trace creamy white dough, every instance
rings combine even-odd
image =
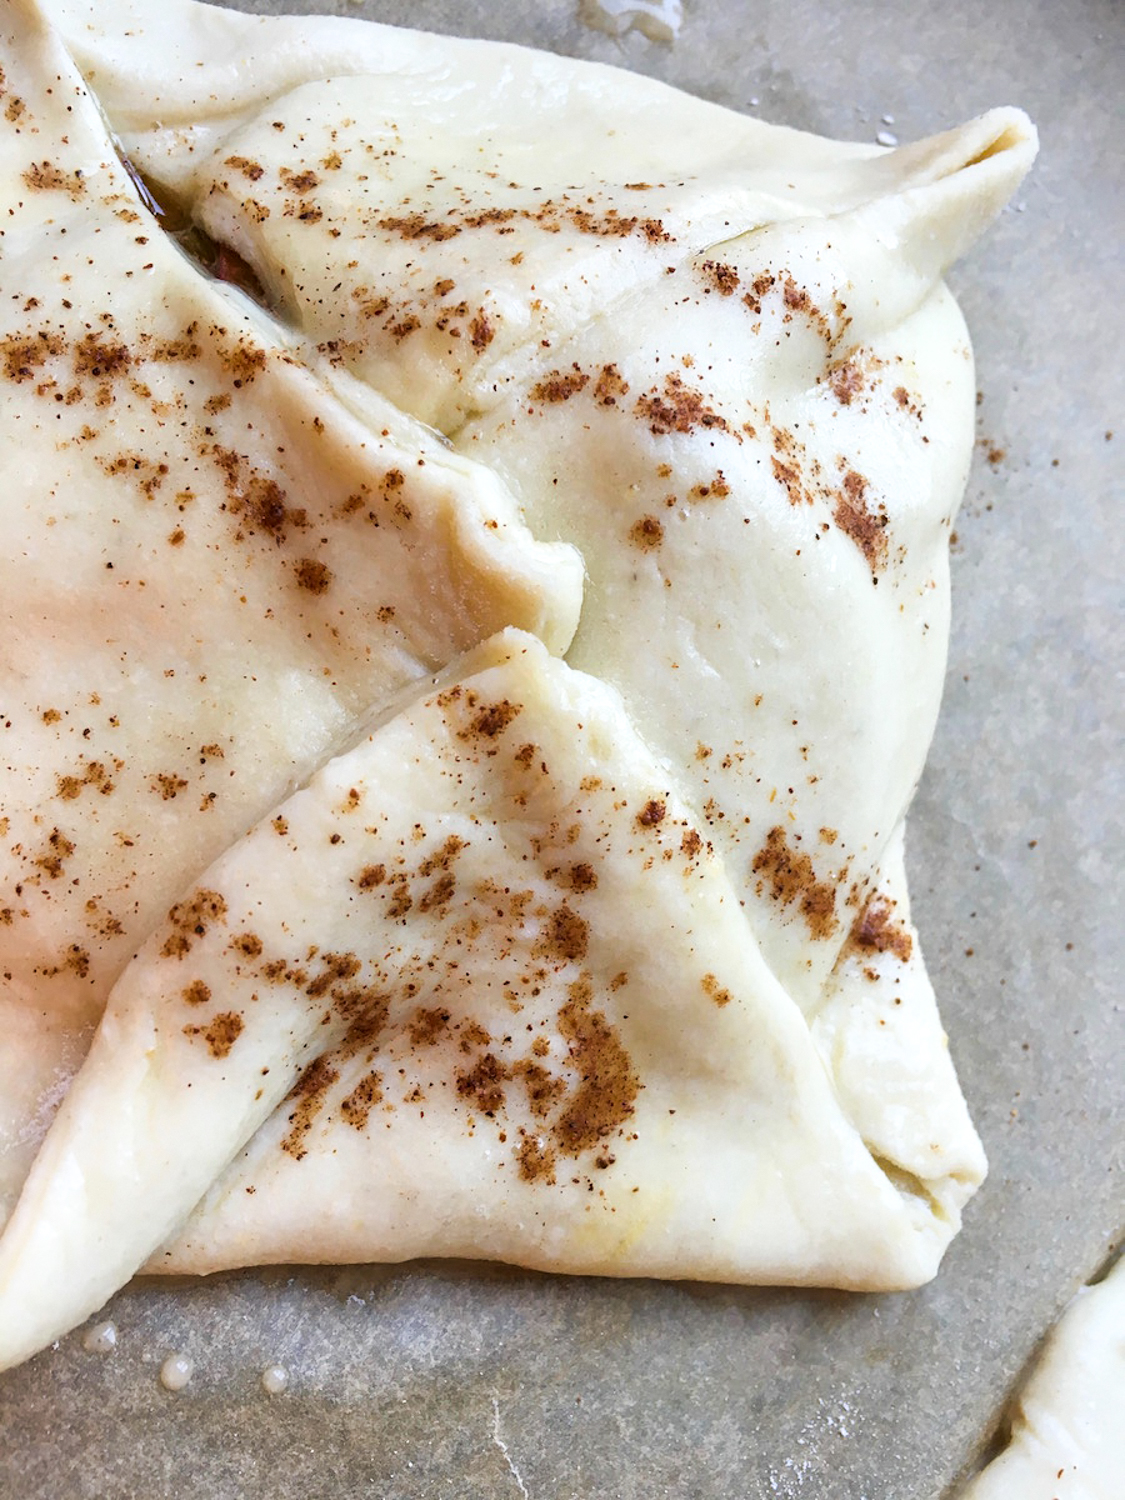
[[[453,454],[413,420],[372,397],[358,416],[294,357],[289,334],[238,293],[199,274],[160,230],[117,159],[100,114],[57,41],[22,4],[8,9],[4,59],[7,116],[0,137],[0,196],[9,204],[0,267],[0,372],[4,386],[0,512],[6,552],[0,608],[3,775],[0,850],[0,1215],[4,1218],[64,1083],[78,1061],[115,977],[186,882],[353,734],[362,716],[505,624],[525,624],[561,651],[572,636],[581,597],[581,560],[568,549],[534,542],[493,474]]]
[[[196,5],[72,0],[18,1],[5,28],[0,187],[5,199],[5,523],[11,536],[0,666],[11,721],[0,851],[3,1062],[1,1194],[20,1199],[0,1243],[0,1365],[20,1360],[98,1308],[137,1268],[199,1271],[265,1261],[478,1255],[560,1270],[891,1288],[931,1277],[985,1166],[954,1073],[907,906],[902,827],[936,717],[948,628],[947,540],[971,453],[973,376],[968,334],[939,276],[1003,205],[1034,158],[1035,130],[1013,109],[893,153],[772,128],[627,74],[555,57],[335,19],[256,18]],[[166,201],[203,228],[261,302],[203,274],[166,235],[116,154],[118,145]],[[65,1088],[104,1007],[88,1059]]]
[[[1080,1291],[1052,1332],[1012,1410],[1010,1445],[967,1487],[962,1500],[1119,1500],[1125,1475],[1125,1260],[1119,1260],[1103,1281]]]

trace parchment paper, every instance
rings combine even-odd
[[[981,444],[954,545],[954,626],[943,718],[913,813],[908,853],[915,911],[962,1079],[992,1167],[936,1283],[916,1294],[874,1297],[570,1279],[463,1266],[244,1273],[191,1284],[136,1283],[112,1302],[120,1343],[111,1355],[86,1353],[80,1331],[0,1381],[0,1494],[6,1497],[382,1497],[386,1500],[576,1500],[580,1497],[845,1497],[849,1500],[932,1500],[951,1494],[992,1442],[1003,1401],[1046,1326],[1121,1240],[1123,1156],[1122,889],[1122,463],[1125,435],[1121,366],[1125,9],[1108,1],[879,6],[872,0],[686,0],[682,35],[670,48],[631,34],[618,42],[579,24],[577,0],[368,0],[363,6],[245,1],[243,9],[326,10],[532,44],[640,69],[739,109],[839,137],[913,139],[1001,103],[1022,103],[1040,124],[1044,152],[1020,199],[952,278],[975,338]],[[159,1386],[159,1364],[173,1350],[195,1358],[195,1378],[177,1395]],[[268,1397],[259,1371],[277,1359],[292,1372],[287,1394]]]

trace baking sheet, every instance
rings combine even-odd
[[[936,1282],[919,1293],[871,1297],[570,1278],[450,1264],[247,1273],[191,1283],[137,1282],[112,1301],[120,1342],[111,1355],[86,1353],[80,1331],[0,1381],[0,1494],[33,1497],[409,1497],[426,1500],[825,1496],[864,1500],[938,1500],[987,1450],[1005,1396],[1049,1321],[1121,1241],[1123,1156],[1122,891],[1122,466],[1125,432],[1121,355],[1125,10],[1115,4],[961,0],[925,10],[834,0],[686,0],[682,34],[670,48],[631,34],[618,42],[579,23],[577,0],[369,0],[363,5],[245,2],[243,10],[330,11],[520,42],[625,65],[772,120],[847,138],[918,137],[1001,103],[1022,103],[1040,124],[1044,152],[1014,206],[951,278],[973,332],[978,362],[980,448],[954,543],[954,626],[943,715],[909,829],[913,905],[965,1091],[992,1165]],[[158,1384],[161,1360],[175,1350],[195,1358],[193,1381],[174,1396]],[[269,1398],[258,1375],[273,1360],[290,1368],[290,1390]]]

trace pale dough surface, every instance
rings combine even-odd
[[[1125,1260],[1119,1260],[1103,1281],[1080,1291],[1052,1332],[1013,1408],[1009,1446],[967,1487],[962,1500],[1119,1500],[1125,1475]]]
[[[14,206],[1,274],[20,319],[5,340],[15,482],[4,491],[19,549],[4,661],[15,703],[4,947],[10,1071],[40,1080],[7,1125],[5,1193],[24,1192],[0,1244],[0,1360],[19,1360],[95,1308],[139,1267],[200,1270],[269,1260],[474,1255],[557,1269],[878,1288],[915,1285],[931,1276],[984,1169],[908,916],[902,826],[936,718],[948,628],[947,543],[971,453],[973,373],[967,334],[940,275],[1001,207],[1032,161],[1035,131],[1011,109],[893,154],[777,130],[611,69],[352,22],[246,18],[193,5],[51,3],[57,34],[22,0],[5,35],[4,193]],[[105,120],[130,159],[258,276],[267,309],[201,275],[164,234],[118,159]],[[87,1032],[109,1001],[92,1047],[33,1166],[30,1158]]]

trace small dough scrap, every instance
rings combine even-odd
[[[1104,1280],[1082,1289],[1049,1335],[1045,1346],[1014,1406],[1009,1446],[970,1483],[961,1500],[1120,1500],[1125,1469],[1125,1259],[1119,1259]]]

